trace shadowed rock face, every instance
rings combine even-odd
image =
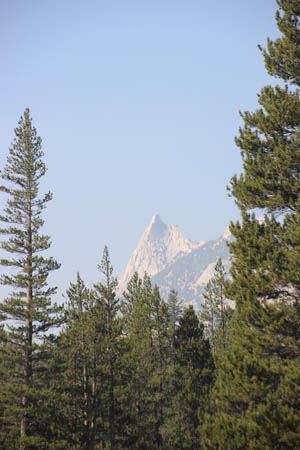
[[[221,257],[225,266],[229,266],[229,252],[226,242],[230,235],[226,229],[224,235],[214,241],[204,242],[194,242],[185,237],[176,225],[165,225],[157,213],[152,218],[130,259],[119,280],[119,285],[118,294],[121,295],[126,288],[127,284],[134,272],[137,272],[142,277],[145,272],[151,277],[153,284],[157,284],[160,288],[162,296],[166,298],[171,289],[177,290],[181,299],[186,303],[192,302],[196,306],[200,306],[202,299],[202,291],[212,274],[216,261]]]

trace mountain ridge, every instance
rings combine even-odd
[[[146,228],[119,279],[118,295],[122,295],[132,275],[136,272],[142,277],[146,271],[153,283],[158,285],[162,296],[166,299],[171,289],[175,289],[184,303],[192,303],[197,307],[201,304],[203,288],[212,275],[215,263],[221,257],[225,266],[229,264],[229,253],[227,242],[230,237],[230,232],[228,226],[222,236],[215,240],[195,242],[184,236],[178,226],[173,224],[166,225],[161,219],[158,213],[155,213]]]

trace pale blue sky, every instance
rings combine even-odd
[[[278,35],[274,18],[276,7],[275,0],[217,0],[210,2],[199,0],[144,0],[32,1],[0,0],[1,99],[0,108],[0,167],[4,166],[13,137],[13,130],[25,108],[30,108],[34,124],[43,140],[45,156],[48,171],[40,190],[50,189],[55,195],[45,214],[45,229],[51,236],[53,244],[50,252],[63,266],[50,280],[65,289],[79,270],[88,284],[97,281],[97,268],[105,243],[109,248],[116,275],[120,275],[146,226],[156,211],[166,223],[176,223],[189,238],[199,241],[217,238],[231,220],[238,219],[238,212],[232,199],[228,198],[226,188],[231,176],[241,170],[241,158],[233,140],[241,121],[237,111],[257,108],[257,94],[264,85],[273,82],[267,75],[257,44],[265,45],[267,36],[273,38]],[[6,197],[1,196],[0,203],[1,208]]]

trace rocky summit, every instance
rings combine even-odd
[[[153,283],[158,285],[162,296],[166,299],[171,289],[175,289],[185,304],[192,303],[198,308],[202,301],[202,293],[205,286],[211,277],[217,260],[221,258],[225,267],[229,268],[229,253],[227,242],[230,237],[230,233],[227,227],[222,236],[215,240],[194,242],[185,237],[177,225],[172,224],[166,225],[156,213],[150,221],[119,280],[118,294],[122,295],[132,275],[137,272],[142,278],[145,272],[150,276]]]

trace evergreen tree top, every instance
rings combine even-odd
[[[258,97],[260,108],[253,112],[247,112],[241,113],[245,125],[241,128],[235,142],[240,149],[243,162],[244,174],[232,176],[230,190],[240,209],[245,210],[260,208],[264,209],[267,213],[284,214],[294,212],[299,208],[300,180],[300,149],[298,144],[300,136],[300,104],[299,100],[300,72],[299,64],[300,56],[300,23],[299,19],[300,7],[300,1],[278,0],[279,9],[276,15],[277,24],[282,36],[274,41],[268,39],[267,48],[264,50],[260,47],[264,57],[266,67],[270,75],[277,77],[285,82],[285,86],[265,86],[261,91]],[[297,89],[291,90],[288,85],[294,85]]]
[[[277,26],[283,36],[273,41],[268,38],[267,45],[267,49],[264,50],[259,46],[264,56],[266,69],[271,76],[277,77],[298,87],[300,86],[300,70],[299,66],[300,54],[300,22],[299,18],[300,14],[300,4],[298,0],[276,0],[279,8],[276,13],[276,18]]]

